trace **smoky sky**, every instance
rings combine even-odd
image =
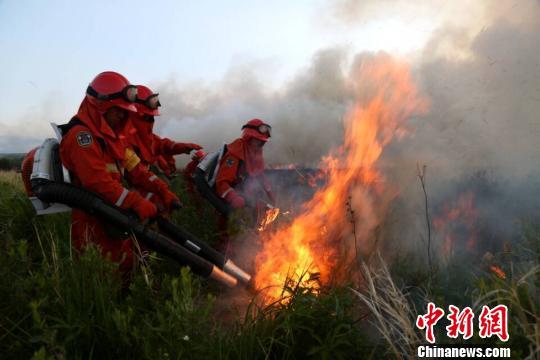
[[[386,151],[390,162],[400,157],[402,164],[420,162],[457,176],[479,167],[489,167],[516,177],[525,177],[537,168],[540,153],[536,140],[540,134],[540,42],[537,35],[540,29],[540,10],[531,22],[530,15],[525,25],[499,17],[494,18],[477,34],[471,37],[466,27],[461,28],[451,25],[438,29],[424,49],[421,57],[411,63],[415,78],[424,93],[431,101],[430,112],[426,117],[410,120],[412,136],[394,144]],[[355,60],[364,54],[353,54],[345,47],[322,49],[314,55],[311,62],[294,77],[278,89],[269,89],[261,79],[260,72],[265,69],[240,65],[232,67],[222,80],[211,84],[182,84],[175,79],[155,84],[163,99],[163,114],[157,122],[157,131],[163,135],[178,140],[199,142],[211,151],[239,136],[241,125],[251,118],[261,118],[273,126],[274,133],[265,153],[269,163],[294,163],[313,165],[331,148],[340,144],[343,136],[342,118],[354,99],[350,86]],[[443,53],[449,45],[467,54],[466,59]]]
[[[308,164],[315,162],[333,146],[339,145],[343,134],[342,116],[351,97],[346,86],[346,50],[340,48],[324,49],[315,54],[311,64],[278,90],[268,90],[259,79],[258,73],[265,69],[255,69],[244,66],[233,67],[219,83],[207,85],[194,85],[182,87],[173,81],[155,84],[163,98],[163,115],[157,121],[157,129],[162,134],[175,139],[200,143],[211,152],[225,142],[230,142],[240,135],[242,125],[252,118],[260,118],[273,126],[272,138],[266,149],[267,158],[270,163],[293,163]]]
[[[540,148],[538,142],[540,128],[540,1],[494,3],[487,0],[476,18],[470,14],[460,20],[450,16],[434,33],[420,55],[410,60],[413,76],[423,94],[431,100],[428,114],[408,120],[409,136],[393,142],[385,149],[380,164],[389,180],[401,187],[401,195],[394,205],[393,221],[403,238],[418,238],[425,230],[423,220],[423,198],[417,176],[417,165],[426,166],[431,215],[437,216],[463,194],[472,191],[476,194],[474,204],[480,213],[481,225],[492,230],[487,238],[495,240],[485,248],[495,247],[514,236],[517,220],[529,216],[539,216],[540,210],[534,198],[540,188]],[[274,133],[264,153],[268,163],[292,163],[315,167],[322,156],[343,141],[343,116],[354,101],[351,77],[360,58],[374,54],[354,53],[345,45],[318,50],[307,65],[278,89],[267,87],[260,73],[266,69],[241,65],[235,66],[218,82],[211,84],[184,84],[175,79],[154,84],[163,97],[163,116],[157,122],[157,129],[162,135],[179,140],[198,142],[211,151],[239,136],[241,125],[251,118],[260,118],[273,125]],[[335,3],[335,15],[346,26],[352,26],[364,16],[375,13],[374,2],[343,1]],[[384,5],[401,5],[402,1],[385,1]],[[460,14],[455,8],[447,14]],[[465,3],[459,2],[462,9],[468,8]],[[344,6],[353,7],[343,12]]]
[[[454,206],[460,196],[469,192],[474,193],[474,205],[479,213],[478,229],[484,250],[496,251],[504,241],[514,241],[519,237],[521,224],[524,220],[537,218],[540,214],[540,207],[535,195],[540,189],[540,149],[538,142],[540,126],[540,42],[537,35],[540,30],[540,3],[529,2],[524,8],[514,7],[512,16],[495,18],[491,24],[472,37],[463,29],[452,26],[438,30],[424,50],[420,61],[414,71],[425,93],[431,100],[430,113],[424,117],[411,120],[410,125],[415,133],[399,142],[394,142],[385,152],[383,160],[391,177],[401,184],[403,194],[397,221],[402,235],[409,231],[413,237],[422,232],[423,199],[416,174],[415,163],[426,166],[432,217],[440,216],[444,207]],[[467,55],[462,57],[443,56],[441,49],[449,44],[459,46],[466,44]],[[521,10],[524,20],[519,22]]]

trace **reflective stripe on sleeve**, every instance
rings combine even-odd
[[[124,165],[128,172],[130,172],[140,163],[140,159],[132,149],[128,148],[126,148],[125,152],[125,156]]]
[[[157,179],[158,177],[155,175],[153,175],[147,179],[151,182]]]
[[[150,199],[153,195],[152,191],[151,193],[150,191],[146,196],[145,198],[146,200],[150,200]]]
[[[127,196],[129,192],[125,187],[123,190],[123,191],[116,202],[115,205],[119,207],[122,205]]]
[[[225,191],[221,196],[223,198],[225,198],[227,194],[231,192],[232,190],[233,192],[233,188],[231,187]]]

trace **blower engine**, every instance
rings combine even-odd
[[[231,210],[230,206],[221,198],[217,196],[214,190],[217,176],[221,160],[227,151],[227,146],[224,144],[220,151],[214,152],[207,155],[200,161],[192,176],[195,185],[200,194],[208,200],[213,205],[215,209],[223,215],[226,216],[230,214]]]
[[[36,183],[46,181],[61,183],[70,183],[70,176],[68,171],[61,163],[59,152],[59,140],[52,138],[47,138],[42,145],[30,151],[23,160],[21,168],[24,186],[31,202],[38,215],[44,215],[69,211],[72,209],[64,204],[56,203],[48,203],[41,200],[32,192],[32,183]],[[56,124],[52,123],[53,128],[61,141],[61,130]]]

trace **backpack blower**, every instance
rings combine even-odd
[[[62,165],[59,154],[59,143],[57,139],[47,138],[40,147],[34,149],[27,154],[22,163],[22,175],[25,189],[37,214],[42,215],[68,211],[72,208],[77,208],[96,216],[124,230],[130,232],[147,247],[159,253],[170,257],[183,265],[187,265],[197,274],[206,278],[211,278],[231,287],[236,286],[239,280],[247,283],[251,280],[251,276],[240,268],[232,261],[177,225],[161,217],[156,219],[159,228],[166,236],[141,223],[137,217],[105,201],[96,194],[76,186],[70,183],[69,171]],[[61,136],[61,130],[57,125],[52,124],[57,134]]]

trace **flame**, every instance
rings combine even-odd
[[[433,223],[436,230],[443,234],[443,241],[442,250],[444,254],[448,256],[452,255],[458,243],[464,248],[470,251],[475,249],[477,245],[478,233],[476,226],[478,221],[479,215],[478,211],[475,205],[475,199],[474,195],[470,190],[461,194],[452,206],[446,205],[443,209],[442,214],[434,218]]]
[[[493,273],[499,278],[503,280],[507,279],[506,278],[506,274],[499,266],[495,265],[491,265],[489,268],[492,273]]]
[[[408,65],[385,54],[365,58],[353,72],[352,87],[356,94],[355,104],[344,118],[345,131],[343,145],[332,151],[321,160],[320,168],[324,171],[326,182],[309,201],[303,204],[302,209],[290,224],[275,231],[261,234],[263,247],[255,260],[256,267],[255,286],[263,291],[269,302],[280,299],[285,284],[299,283],[317,290],[321,284],[342,283],[351,280],[351,270],[358,256],[370,253],[375,245],[373,231],[383,219],[389,199],[396,195],[391,187],[385,184],[385,179],[376,166],[385,146],[395,137],[405,134],[404,123],[410,116],[427,111],[427,101],[419,96],[411,77]]]
[[[265,211],[265,215],[264,217],[260,223],[258,229],[259,233],[265,231],[267,227],[273,223],[276,220],[280,213],[280,208],[274,207],[270,208],[269,208]]]
[[[312,188],[316,188],[319,181],[320,180],[324,178],[324,173],[320,172],[313,174],[307,174],[306,181],[308,186]]]

